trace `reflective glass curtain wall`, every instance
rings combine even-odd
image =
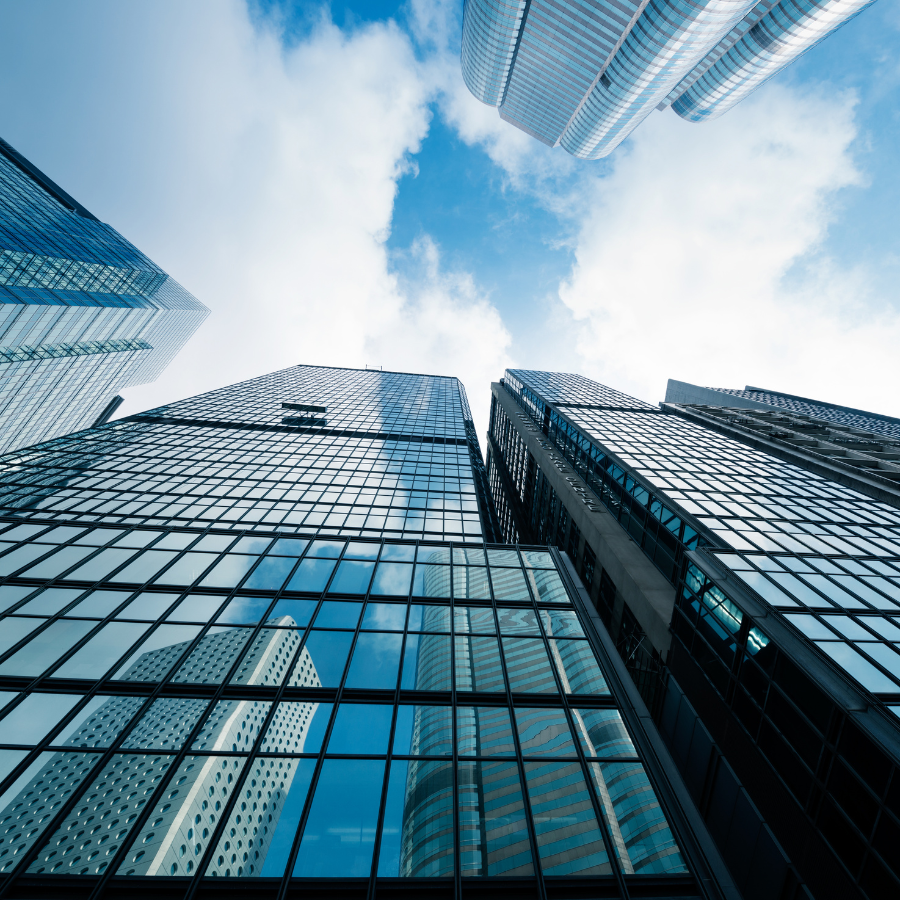
[[[100,222],[6,143],[0,140],[0,451],[8,451],[91,426],[121,389],[154,380],[209,313],[207,309],[112,228]]]
[[[597,159],[609,155],[653,109],[672,106],[679,115],[696,122],[721,114],[867,6],[874,0],[698,0],[628,0],[624,2],[597,0],[466,0],[461,55],[463,77],[471,92],[483,102],[498,108],[502,118],[551,147],[559,145],[578,158]]]
[[[726,424],[728,411],[738,424],[747,411],[673,405],[656,408],[574,375],[509,370],[503,380],[527,421],[551,442],[591,488],[597,508],[606,508],[675,588],[671,649],[665,656],[668,689],[658,709],[663,732],[676,749],[684,734],[705,735],[706,749],[680,747],[684,766],[699,771],[696,800],[710,817],[718,814],[716,759],[726,759],[742,779],[794,865],[815,896],[890,897],[900,888],[900,869],[894,841],[900,822],[900,501],[892,472],[830,464],[824,450],[813,464],[801,436],[789,452],[785,441],[767,453],[764,433]],[[860,412],[821,405],[823,412],[837,421]],[[696,728],[678,715],[679,706],[701,718]],[[666,531],[676,552],[660,556]],[[593,595],[600,609],[603,588],[595,582]],[[494,491],[504,487],[488,465]]]
[[[339,889],[349,897],[391,896],[406,884],[420,896],[463,896],[497,886],[518,896],[563,897],[575,887],[612,897],[727,896],[692,871],[683,838],[664,807],[631,712],[622,712],[597,635],[559,558],[545,549],[484,544],[491,520],[478,493],[480,459],[462,386],[453,378],[299,366],[2,458],[5,504],[0,510],[0,859],[0,890],[7,896],[48,889],[58,896],[116,896],[142,889],[162,897],[221,896],[223,879],[262,897]]]

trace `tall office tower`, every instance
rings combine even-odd
[[[482,102],[499,108],[500,117],[551,147],[559,145],[576,157],[595,160],[611,153],[652,110],[672,106],[679,115],[691,121],[704,121],[723,113],[875,0],[701,0],[689,4],[675,0],[590,0],[586,2],[543,0],[466,0],[461,55],[463,77],[471,92]]]
[[[101,222],[5,142],[0,139],[0,452],[7,452],[107,421],[121,403],[120,389],[153,381],[209,314],[205,307],[112,228]]]
[[[492,544],[496,528],[484,470],[464,391],[454,378],[300,366],[0,457],[0,895],[216,897],[242,889],[256,898],[329,895],[352,898],[513,896],[540,899],[585,896],[740,900],[731,878],[574,570],[554,549]]]
[[[577,375],[511,370],[493,390],[487,470],[506,540],[559,545],[576,564],[595,606],[654,716],[745,897],[758,895],[753,849],[765,837],[770,857],[785,862],[785,880],[799,880],[814,898],[894,898],[900,889],[900,495],[900,441],[823,418],[772,407],[730,409],[709,404],[710,389],[700,389],[700,405],[684,384],[657,408]],[[821,406],[841,423],[849,411]],[[760,896],[782,896],[774,880]]]
[[[789,394],[748,386],[744,390],[702,387],[670,379],[667,386],[666,402],[691,405],[719,406],[767,412],[774,414],[764,421],[778,422],[780,428],[790,430],[791,417],[797,417],[798,421],[823,420],[815,423],[809,422],[804,436],[812,438],[814,427],[837,426],[846,445],[854,443],[857,436],[863,444],[866,440],[865,432],[891,438],[900,438],[900,419]]]

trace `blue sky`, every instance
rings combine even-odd
[[[653,114],[609,159],[585,164],[529,139],[467,94],[458,69],[461,0],[314,4],[217,0],[124,4],[110,0],[35,0],[5,7],[0,42],[0,134],[98,215],[132,240],[211,308],[214,314],[156,383],[128,391],[125,414],[298,362],[456,374],[465,382],[481,434],[485,433],[490,383],[509,365],[578,371],[655,402],[663,397],[667,377],[732,387],[752,383],[900,415],[896,385],[900,334],[900,235],[896,211],[900,206],[900,9],[881,0],[722,119],[702,125],[686,124],[670,112]]]

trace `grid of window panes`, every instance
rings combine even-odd
[[[655,483],[651,478],[642,481],[635,477],[635,470],[626,466],[618,455],[611,455],[594,434],[573,424],[578,414],[612,414],[631,398],[614,391],[610,401],[615,409],[603,411],[600,403],[589,405],[563,404],[564,414],[553,408],[546,414],[547,401],[526,384],[505,381],[514,396],[527,413],[546,429],[547,436],[590,486],[596,496],[616,518],[670,582],[675,583],[684,549],[692,549],[714,538],[711,532],[702,533],[696,520],[674,510],[673,505],[647,485]],[[642,414],[634,413],[638,422],[661,415],[658,409],[634,400],[634,409],[646,408]],[[501,412],[497,417],[494,435],[499,442],[510,420]],[[593,395],[599,402],[604,395],[598,389]]]
[[[209,313],[207,309],[109,226],[70,209],[45,187],[16,152],[0,141],[0,341],[5,351],[0,360],[0,453],[91,426],[122,388],[153,380]]]
[[[65,207],[35,180],[0,151],[0,202],[4,213],[0,226],[0,285],[60,290],[95,291],[112,294],[148,295],[166,279],[166,273],[108,225],[81,215]]]
[[[456,379],[317,369],[307,381],[307,367],[299,367],[236,386],[98,429],[59,439],[0,459],[0,509],[64,520],[87,516],[110,524],[215,522],[222,526],[240,528],[257,525],[309,533],[481,540],[490,514],[483,463],[463,391]],[[265,424],[271,408],[281,415],[281,402],[326,406],[334,402],[327,386],[331,376],[351,430]],[[385,428],[408,430],[385,438]],[[262,423],[247,422],[256,414]]]
[[[861,559],[843,556],[734,554],[718,553],[717,558],[731,568],[740,580],[782,613],[787,620],[870,692],[900,699],[900,559]],[[900,704],[892,708],[900,716]]]
[[[599,448],[614,454],[626,486],[632,472],[690,514],[692,523],[719,545],[746,554],[747,568],[761,571],[766,565],[781,578],[761,574],[751,586],[765,601],[782,608],[796,602],[847,614],[841,622],[862,611],[890,633],[892,611],[900,612],[900,510],[867,496],[674,415],[598,409],[568,409],[565,418],[553,411],[549,434],[572,459],[576,439],[592,453]],[[893,644],[874,638],[867,659],[845,641],[816,637],[835,662],[869,690],[890,694],[897,689],[893,679],[900,675],[900,659]],[[655,503],[664,511],[666,507],[632,478],[629,526],[636,510],[651,522]],[[777,588],[780,579],[792,596]],[[603,493],[604,482],[597,494],[610,506]],[[589,470],[587,481],[598,490]],[[607,469],[613,459],[603,456]],[[565,443],[558,435],[571,435]]]
[[[1,534],[8,573],[1,587],[0,701],[0,871],[21,879],[79,874],[101,880],[155,875],[161,878],[362,879],[374,886],[398,879],[520,878],[526,894],[540,878],[592,878],[612,897],[619,879],[665,876],[690,880],[681,854],[551,554],[545,550],[187,530],[130,529],[10,522]]]
[[[313,419],[313,427],[383,434],[425,435],[434,437],[465,439],[464,390],[457,378],[389,372],[310,366],[298,366],[268,374],[236,386],[230,386],[156,409],[144,415],[245,423],[280,425],[286,420]],[[283,407],[283,403],[326,407],[328,412],[309,412]]]
[[[841,425],[896,437],[900,437],[900,421],[856,410],[777,393],[754,389],[739,389],[707,388],[727,395],[740,397],[767,404],[772,407],[790,412],[811,416]]]
[[[705,674],[721,700],[773,768],[781,782],[869,898],[895,897],[900,889],[900,864],[897,854],[897,837],[900,832],[900,767],[818,686],[814,673],[798,667],[795,656],[778,647],[754,621],[696,565],[690,563],[679,592],[672,627],[674,638]],[[857,655],[849,643],[861,639],[863,643],[899,632],[897,626],[861,610],[853,616],[817,609],[827,603],[811,589],[820,585],[813,575],[807,586],[788,573],[800,559],[781,559],[788,565],[777,572],[770,564],[762,571],[745,572],[738,558],[717,557],[738,566],[736,573],[755,588],[766,579],[761,591],[764,596],[780,590],[768,577],[796,593],[797,599],[811,597],[809,608],[797,603],[780,604],[789,620],[833,657],[839,655],[822,644],[842,645],[844,655]],[[861,660],[848,668],[858,672],[861,665],[875,672],[874,666]]]
[[[555,406],[570,407],[593,406],[605,408],[644,410],[659,410],[655,406],[576,374],[513,369],[507,369],[503,380],[518,396],[532,400],[540,417],[544,413],[542,401]]]

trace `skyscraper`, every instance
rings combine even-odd
[[[900,440],[888,436],[892,419],[757,389],[729,393],[670,382],[668,401],[656,407],[579,376],[510,369],[493,387],[487,470],[505,539],[560,546],[575,562],[598,612],[647,702],[744,895],[777,896],[799,883],[815,897],[896,897],[900,881],[896,841],[900,817]],[[753,857],[761,841],[783,868],[763,889]]]
[[[675,0],[643,0],[572,2],[565,0],[466,0],[461,54],[463,78],[472,93],[482,102],[499,108],[501,117],[544,143],[562,147],[578,158],[595,159],[607,156],[653,109],[669,107],[690,121],[704,121],[723,113],[875,0],[703,0],[689,4]]]
[[[208,315],[207,309],[117,232],[99,220],[5,142],[0,139],[0,452],[13,450],[106,421],[121,403],[120,389],[153,381]]]
[[[141,889],[155,896],[218,896],[243,884],[256,898],[339,891],[345,897],[509,895],[547,900],[577,891],[610,897],[739,899],[729,875],[625,670],[570,564],[553,549],[492,543],[497,524],[464,390],[455,378],[300,366],[12,453],[0,460],[0,883],[7,895],[115,896]]]
[[[748,386],[744,390],[702,387],[670,379],[667,385],[666,402],[693,405],[702,405],[752,409],[784,415],[783,419],[772,418],[771,421],[781,421],[786,428],[789,424],[791,416],[821,420],[834,425],[844,432],[843,438],[853,438],[853,429],[893,438],[900,438],[900,419],[794,395]],[[816,422],[817,427],[824,427],[822,422]]]

